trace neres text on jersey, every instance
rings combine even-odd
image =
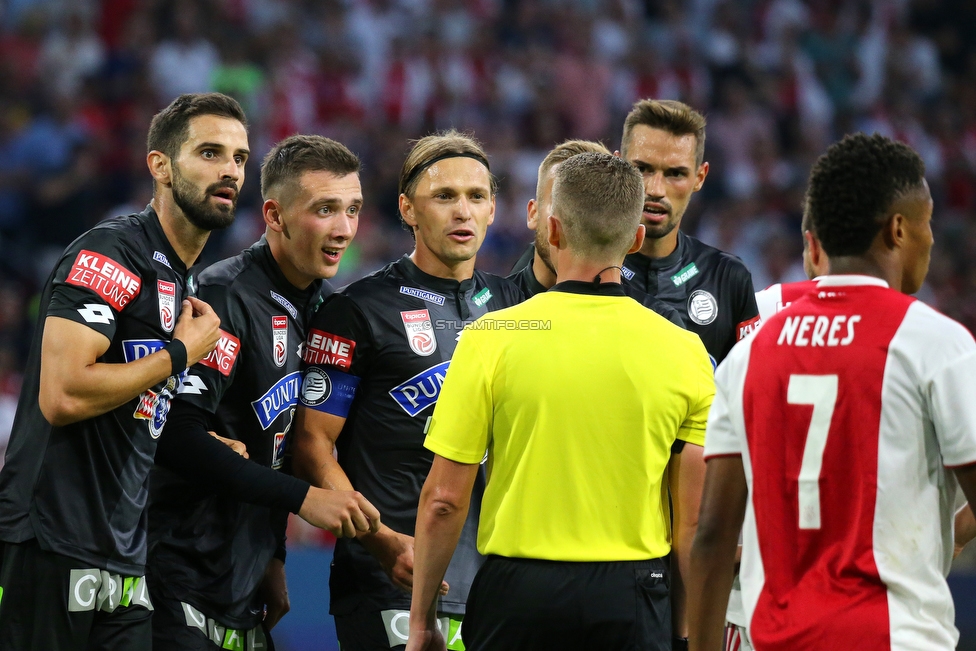
[[[817,346],[846,346],[851,344],[855,337],[855,324],[861,321],[861,315],[836,315],[831,318],[823,315],[802,315],[786,317],[777,341],[778,345],[787,345],[819,347]],[[838,337],[844,329],[843,339]]]

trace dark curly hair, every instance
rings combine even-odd
[[[828,256],[850,256],[863,255],[870,247],[881,228],[893,203],[905,195],[924,186],[924,163],[916,152],[908,146],[877,134],[871,136],[859,133],[846,136],[840,141],[830,146],[815,164],[811,172],[806,198],[806,206],[812,227]]]

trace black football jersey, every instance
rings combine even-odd
[[[508,278],[516,284],[522,292],[526,299],[548,290],[535,278],[532,267],[535,250],[534,244],[530,246],[515,264]],[[625,293],[640,303],[678,326],[685,327],[685,323],[678,311],[668,304],[641,290],[625,279],[623,283]]]
[[[107,413],[62,427],[54,427],[43,417],[38,404],[41,345],[44,319],[55,316],[80,323],[106,336],[112,342],[98,363],[128,363],[160,350],[170,341],[185,294],[186,267],[168,242],[155,212],[149,207],[141,213],[103,222],[71,244],[59,260],[42,293],[38,322],[3,469],[0,473],[0,540],[19,543],[36,537],[41,548],[126,576],[143,575],[146,556],[146,513],[148,481],[155,450],[180,379],[172,376],[125,404]]]
[[[304,406],[348,418],[337,441],[338,460],[353,485],[380,511],[384,523],[399,533],[413,535],[421,490],[434,456],[424,448],[425,431],[462,328],[487,312],[515,305],[523,296],[507,279],[476,271],[472,278],[460,282],[427,275],[406,256],[335,294],[314,315],[305,344],[306,370],[300,398]],[[337,542],[331,576],[331,613],[344,615],[360,608],[379,610],[410,608],[410,596],[394,586],[377,562],[357,540],[342,539]],[[468,517],[445,578],[452,588],[438,609],[445,613],[462,614],[471,582],[483,560],[476,550],[476,534],[485,479],[483,466],[477,479]]]
[[[221,338],[212,354],[189,369],[176,400],[187,401],[212,414],[208,428],[224,437],[244,442],[251,460],[274,469],[282,468],[301,382],[300,353],[309,311],[316,306],[327,283],[316,282],[304,291],[293,286],[283,275],[264,238],[238,255],[212,265],[189,280],[197,296],[211,305],[221,320]],[[285,514],[266,507],[242,503],[232,495],[211,492],[208,487],[183,480],[163,467],[153,471],[149,522],[150,530],[149,570],[157,590],[189,604],[225,626],[248,629],[261,623],[262,611],[256,594],[267,566],[281,542]]]
[[[719,250],[679,231],[677,248],[665,258],[655,259],[636,253],[627,256],[623,268],[623,274],[628,283],[670,305],[680,313],[685,329],[698,333],[715,365],[722,361],[734,345],[758,326],[760,319],[750,272],[737,257]]]

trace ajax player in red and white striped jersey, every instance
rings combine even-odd
[[[971,503],[976,495],[976,342],[962,326],[908,296],[918,290],[927,272],[932,244],[930,196],[921,160],[909,147],[878,136],[858,134],[833,145],[814,167],[806,201],[811,224],[830,260],[830,274],[817,282],[816,289],[769,319],[755,335],[735,348],[716,373],[717,390],[706,437],[707,473],[690,583],[691,649],[718,649],[739,528],[744,531],[740,578],[748,632],[756,651],[856,648],[860,651],[954,648],[957,641],[952,600],[944,577],[953,554],[953,513],[960,485]]]

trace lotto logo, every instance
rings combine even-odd
[[[110,308],[106,306],[97,304],[85,304],[83,308],[78,309],[79,314],[89,323],[108,324],[114,320],[114,316]]]
[[[220,338],[214,350],[204,359],[199,364],[216,370],[225,376],[229,376],[240,350],[240,342],[238,338],[221,329],[220,332]]]
[[[138,276],[107,256],[83,249],[78,254],[66,280],[68,284],[87,288],[93,291],[118,311],[122,310],[128,303],[138,295],[141,287],[141,280]]]

